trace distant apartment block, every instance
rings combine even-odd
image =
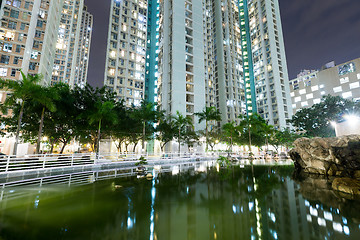
[[[93,15],[87,11],[87,7],[85,5],[83,8],[80,29],[80,33],[79,42],[76,54],[75,70],[74,79],[73,83],[78,86],[82,87],[86,85],[87,81],[90,52],[91,41],[93,28]]]
[[[52,76],[52,85],[61,82],[68,84],[73,87],[74,85],[85,86],[86,81],[88,66],[89,50],[91,41],[92,27],[92,15],[88,13],[83,0],[65,0],[62,8],[61,17],[56,46],[55,58]]]
[[[332,62],[323,67],[322,70],[314,71],[303,71],[297,78],[290,81],[290,87],[294,113],[300,109],[308,107],[321,102],[321,98],[326,95],[340,96],[346,99],[360,100],[360,57],[351,61],[338,65]]]
[[[142,0],[129,0],[123,1],[111,0],[111,7],[109,25],[108,40],[104,84],[116,94],[119,100],[124,100],[127,106],[138,106],[144,98],[146,53],[147,45],[147,30],[148,26],[147,15],[148,1]]]
[[[43,84],[50,84],[55,53],[55,45],[57,37],[57,33],[60,21],[60,13],[62,8],[63,0],[29,0],[25,1],[17,0],[8,0],[1,3],[0,17],[1,21],[0,26],[0,77],[15,80],[21,79],[19,70],[21,69],[24,73],[34,74],[41,73],[43,76]]]
[[[202,111],[206,107],[205,90],[204,44],[203,11],[203,5],[202,1],[196,1],[180,0],[178,1],[160,1],[160,17],[159,58],[158,103],[161,109],[166,111],[167,114],[175,115],[178,111],[183,115],[192,118],[196,129],[202,129],[194,118],[194,113]]]

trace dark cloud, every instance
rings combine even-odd
[[[290,78],[294,78],[303,69],[318,69],[327,62],[335,60],[338,64],[352,59],[360,57],[360,0],[354,0],[279,0],[281,11],[285,44]]]

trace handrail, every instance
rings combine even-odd
[[[101,165],[122,162],[133,162],[138,161],[140,157],[144,157],[148,161],[162,160],[166,161],[190,159],[195,159],[216,158],[220,156],[228,156],[237,159],[245,159],[253,161],[260,160],[269,160],[262,156],[256,156],[240,155],[236,153],[218,152],[179,153],[175,152],[169,152],[165,153],[157,154],[142,153],[144,154],[136,153],[102,153],[98,155],[94,153],[61,154],[49,154],[29,155],[22,157],[8,156],[4,157],[0,157],[0,174],[17,171],[25,171],[45,169],[56,168],[78,167],[83,166]],[[280,158],[271,158],[271,160],[288,160],[287,156]]]
[[[218,155],[214,155],[203,153],[165,153],[160,155],[156,154],[152,154],[144,153],[146,154],[130,153],[121,154],[113,153],[104,153],[97,155],[94,153],[82,153],[80,154],[50,154],[28,155],[22,157],[8,156],[0,158],[0,174],[17,171],[25,171],[46,169],[55,168],[75,167],[82,166],[100,165],[126,161],[131,162],[138,161],[141,156],[149,161],[156,160],[160,160],[202,158],[212,156],[216,157]]]

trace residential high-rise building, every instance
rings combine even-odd
[[[87,7],[85,5],[82,12],[79,41],[78,47],[76,53],[75,71],[74,78],[74,84],[78,86],[83,87],[87,82],[88,68],[89,62],[90,50],[93,27],[93,15],[87,11]]]
[[[310,107],[315,104],[320,103],[322,97],[327,95],[340,96],[346,99],[351,99],[356,101],[360,101],[360,58],[355,59],[339,65],[335,65],[335,63],[327,64],[321,69],[323,70],[303,71],[294,79],[290,81],[291,94],[294,114],[302,108]]]
[[[155,0],[144,2],[113,0],[110,19],[106,69],[104,83],[129,105],[138,103],[142,98],[159,103],[159,108],[174,116],[178,112],[193,119],[196,130],[205,127],[197,124],[194,113],[202,111],[206,106],[216,106],[222,114],[222,124],[232,121],[239,122],[239,115],[258,113],[271,124],[279,128],[288,126],[286,120],[292,117],[292,108],[278,0],[223,0],[219,1],[209,0],[196,1],[188,0],[169,1]],[[136,14],[142,8],[142,13]],[[143,78],[145,72],[145,87]],[[146,41],[146,48],[142,45]]]
[[[82,86],[86,83],[89,53],[89,49],[91,40],[92,26],[92,15],[87,12],[86,7],[84,9],[84,0],[65,0],[62,8],[61,17],[56,46],[56,51],[52,77],[52,84],[60,82],[66,83],[73,87],[76,84]]]
[[[237,122],[241,121],[238,117],[246,112],[245,96],[244,87],[242,48],[241,44],[240,19],[239,9],[237,1],[215,1],[207,0],[205,3],[204,24],[205,42],[205,79],[207,102],[207,106],[214,106],[220,110],[222,114],[222,122],[224,123],[233,121]]]
[[[292,108],[286,58],[278,0],[244,0],[239,2],[239,8],[243,4],[248,13],[248,17],[240,21],[241,28],[245,27],[246,32],[251,36],[247,36],[247,42],[251,44],[251,49],[248,46],[248,53],[251,50],[251,60],[249,57],[249,73],[246,70],[246,61],[244,64],[244,73],[245,77],[249,74],[250,78],[250,90],[247,85],[245,87],[247,95],[250,91],[252,95],[252,107],[254,110],[254,93],[256,97],[256,102],[257,112],[272,125],[279,127],[285,127],[289,126],[286,122],[292,115]],[[246,97],[248,110],[249,108],[249,97]],[[243,48],[243,55],[246,55],[246,53]],[[254,78],[253,83],[250,77]],[[249,84],[246,79],[245,84]],[[251,86],[253,84],[256,86]]]
[[[35,74],[40,73],[44,76],[42,84],[50,84],[53,67],[55,52],[55,46],[60,19],[63,0],[29,0],[25,1],[15,0],[8,0],[1,3],[0,17],[1,21],[0,32],[0,77],[4,78],[17,80],[21,79],[20,70],[27,74]]]
[[[178,0],[180,1],[160,1],[160,15],[159,60],[158,99],[159,107],[164,110],[170,115],[174,115],[178,112],[193,119],[195,128],[199,130],[204,127],[199,125],[194,119],[194,113],[202,111],[206,107],[205,90],[204,46],[203,9],[203,5],[202,1]]]
[[[105,74],[104,84],[116,93],[119,100],[125,100],[127,106],[138,106],[144,98],[145,82],[145,72],[147,41],[147,36],[148,24],[147,15],[148,1],[142,0],[128,0],[124,1],[112,0],[110,14],[108,39]]]
[[[160,17],[159,0],[155,0],[151,1],[148,1],[148,17],[147,40],[146,66],[145,83],[145,98],[148,102],[152,102],[154,103],[158,101],[157,93],[158,93],[157,89],[158,85],[158,74],[159,52],[159,25]]]

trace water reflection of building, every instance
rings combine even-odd
[[[306,208],[307,212],[307,219],[310,231],[311,239],[350,239],[349,236],[360,236],[360,225],[353,223],[355,222],[351,219],[343,216],[343,214],[341,210],[337,208],[328,207],[324,205],[318,204],[313,202],[305,201]]]
[[[266,217],[270,235],[275,239],[291,239],[295,240],[306,239],[310,239],[309,234],[309,230],[308,226],[306,222],[306,208],[304,202],[305,201],[299,192],[299,187],[289,178],[281,178],[280,179],[282,187],[273,191],[269,197],[267,197],[267,212]]]
[[[168,190],[157,189],[159,198],[155,210],[156,214],[155,231],[159,239],[250,239],[252,231],[256,231],[255,211],[254,202],[250,200],[246,193],[241,190],[247,180],[245,177],[238,179],[230,183],[226,181],[215,181],[218,177],[216,170],[207,176],[203,171],[203,166],[197,166],[196,169],[201,172],[200,176],[189,173],[185,178],[180,176],[177,178],[167,177],[176,182],[177,187],[170,193],[164,194]],[[169,179],[164,179],[163,181],[169,181]]]

